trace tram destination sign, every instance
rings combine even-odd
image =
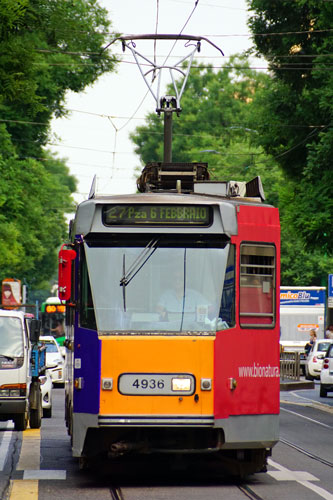
[[[211,207],[203,205],[185,205],[163,204],[113,204],[103,206],[102,215],[103,223],[107,226],[121,225],[122,226],[200,226],[210,226],[212,219]]]

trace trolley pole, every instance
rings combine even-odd
[[[172,161],[172,113],[176,112],[178,116],[182,109],[177,106],[177,102],[175,96],[163,96],[160,100],[160,106],[157,111],[159,115],[162,111],[164,114],[164,163],[171,163]]]
[[[171,163],[172,161],[172,110],[169,111],[165,110],[164,113],[164,163]]]
[[[146,84],[156,103],[156,111],[159,117],[162,111],[164,114],[164,163],[172,163],[172,113],[176,112],[178,117],[181,111],[180,101],[185,88],[195,53],[200,52],[202,40],[206,41],[224,55],[222,50],[204,37],[178,34],[155,34],[132,35],[117,37],[106,46],[104,50],[117,40],[122,42],[123,52],[126,48],[131,51]],[[182,40],[186,41],[185,46],[190,48],[191,52],[171,67],[166,59],[164,64],[158,65],[138,52],[134,40],[172,40],[177,41]],[[162,96],[160,94],[161,74],[163,70],[168,70],[171,75],[175,96],[170,95]],[[175,73],[182,76],[182,83],[181,88],[178,88],[175,78]],[[158,74],[157,83],[157,90],[153,91],[152,84]],[[141,58],[150,69],[143,69]],[[151,83],[147,78],[151,73],[153,77]],[[184,64],[186,60],[187,64]]]

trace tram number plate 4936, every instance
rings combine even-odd
[[[159,373],[124,373],[119,376],[118,383],[118,389],[121,394],[128,395],[145,395],[149,396],[154,395],[190,395],[194,393],[195,389],[195,379],[192,374],[176,373],[171,374]]]

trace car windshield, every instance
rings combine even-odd
[[[6,316],[0,316],[0,355],[16,357],[22,357],[24,352],[23,339],[23,332],[22,323],[20,319],[16,317]]]
[[[183,237],[179,235],[144,237],[139,235],[131,239],[127,236],[127,240],[122,239],[114,240],[113,245],[108,242],[92,242],[85,244],[86,262],[91,290],[81,299],[82,303],[87,302],[82,311],[81,317],[83,321],[91,299],[96,319],[97,329],[102,333],[113,331],[214,332],[218,329],[228,328],[233,324],[234,296],[234,269],[233,254],[230,250],[231,245],[220,237],[214,237],[209,241],[199,236]],[[85,294],[83,285],[81,293]]]

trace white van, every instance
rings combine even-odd
[[[293,341],[306,343],[309,339],[309,333],[312,329],[316,330],[317,338],[324,338],[324,330],[326,299],[326,287],[292,287],[280,286],[280,308],[281,344]]]
[[[41,395],[39,382],[32,382],[31,365],[31,346],[28,320],[25,317],[24,312],[13,310],[0,310],[0,421],[14,420],[15,430],[19,431],[24,430],[27,426],[28,419],[30,419],[30,427],[35,428],[40,427],[42,411],[41,404]]]

